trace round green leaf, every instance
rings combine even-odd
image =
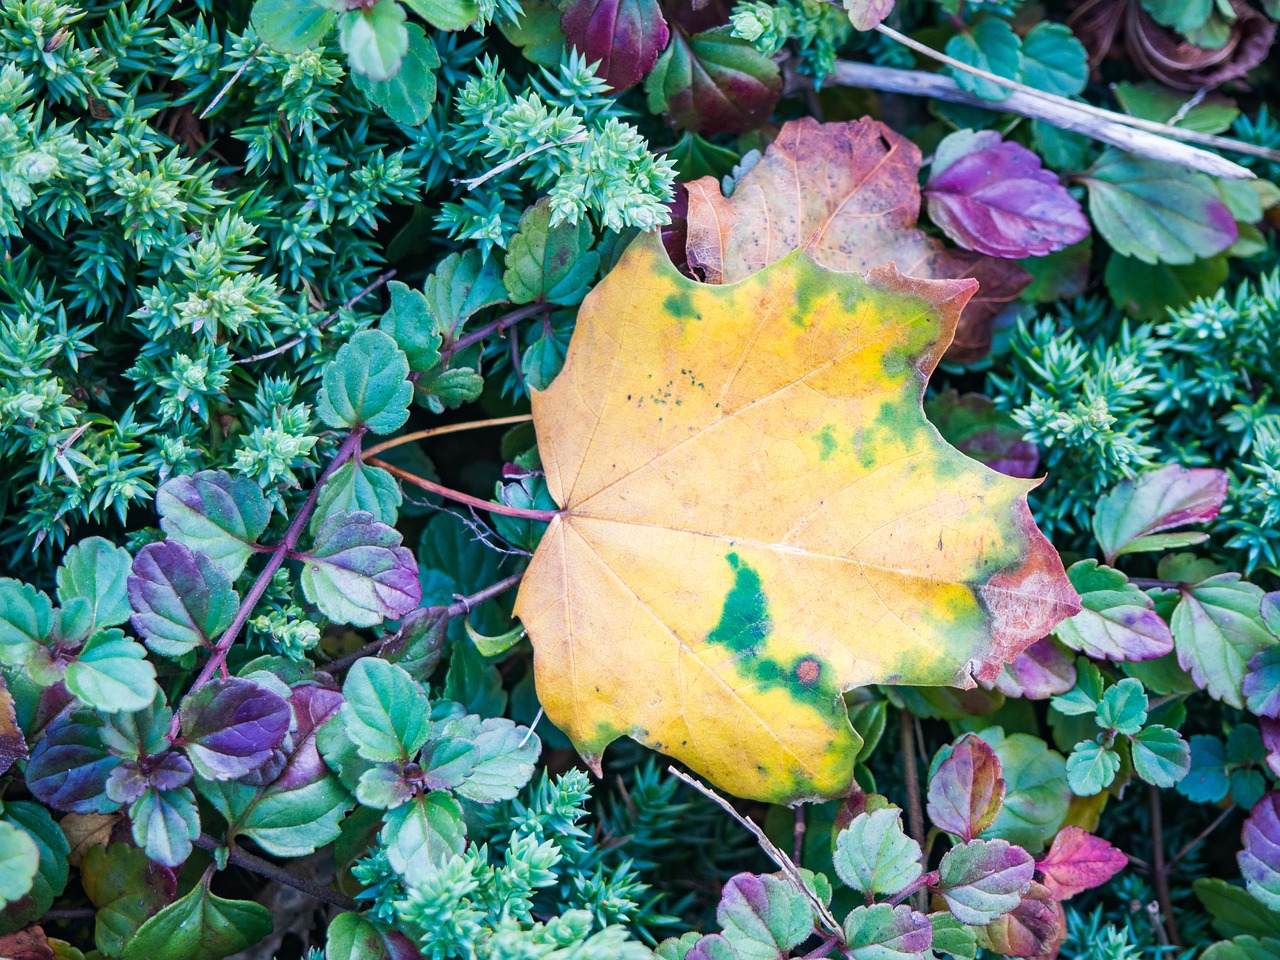
[[[166,907],[142,925],[124,951],[123,960],[219,960],[251,947],[271,933],[273,926],[271,912],[258,903],[226,899],[213,895],[203,884],[199,884],[185,896]]]
[[[67,667],[65,677],[66,688],[86,704],[106,713],[143,710],[153,702],[158,691],[154,666],[146,660],[146,652],[142,645],[127,637],[117,627],[95,633]]]
[[[128,551],[101,537],[90,537],[68,549],[57,572],[58,598],[64,605],[74,598],[82,598],[90,604],[94,629],[119,625],[128,620],[131,612],[126,586],[132,560]]]
[[[353,429],[362,425],[377,434],[391,433],[406,422],[414,387],[408,380],[409,361],[390,336],[378,330],[366,330],[356,334],[338,351],[334,359],[325,367],[318,404],[318,414],[331,427]]]
[[[26,895],[31,889],[37,874],[39,863],[39,851],[35,842],[25,831],[8,822],[0,820],[0,906],[4,906]]]
[[[887,808],[859,815],[838,835],[833,860],[836,873],[846,885],[865,894],[894,894],[908,886],[921,874],[921,851],[917,842],[906,835],[901,825],[901,809]]]

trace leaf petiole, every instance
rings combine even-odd
[[[549,522],[562,514],[559,510],[538,510],[514,507],[481,499],[452,489],[418,476],[377,458],[366,459],[369,464],[383,469],[404,481],[446,498],[490,513],[522,519],[544,522]]]

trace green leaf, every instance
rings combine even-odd
[[[1121,764],[1121,758],[1116,752],[1093,740],[1086,740],[1077,744],[1066,762],[1066,772],[1067,780],[1073,792],[1079,796],[1090,796],[1098,794],[1112,783]]]
[[[410,23],[406,26],[409,44],[398,69],[389,79],[378,80],[357,71],[352,76],[355,85],[390,118],[401,124],[416,125],[423,123],[429,115],[436,97],[437,85],[434,70],[440,66],[440,59],[433,43],[418,24]]]
[[[498,669],[483,658],[468,639],[454,644],[444,687],[444,696],[461,704],[467,712],[487,717],[499,716],[505,711],[507,696]]]
[[[1280,955],[1280,939],[1272,938],[1259,939],[1252,936],[1241,936],[1228,941],[1223,941],[1210,945],[1201,955],[1200,960],[1271,960]]]
[[[559,373],[563,366],[567,353],[570,331],[557,330],[553,328],[545,331],[525,348],[521,364],[521,372],[528,387],[534,390],[545,390]]]
[[[1224,96],[1213,94],[1204,97],[1194,94],[1171,90],[1151,82],[1137,83],[1121,82],[1113,85],[1112,89],[1124,110],[1133,116],[1160,123],[1168,123],[1179,117],[1174,125],[1201,133],[1218,134],[1229,130],[1241,112],[1234,101]]]
[[[49,596],[33,586],[8,578],[0,579],[0,662],[7,666],[19,666],[29,660],[35,649],[49,637],[53,628],[53,606]]]
[[[980,835],[985,838],[998,837],[1019,845],[1033,853],[1040,852],[1066,820],[1071,794],[1066,778],[1065,759],[1038,737],[1020,733],[1008,735],[999,727],[991,727],[977,733],[996,751],[1006,786],[1004,802],[995,823]]]
[[[327,35],[336,21],[335,12],[309,0],[256,0],[252,9],[251,24],[261,40],[274,50],[281,53],[300,53],[320,43]]]
[[[1217,803],[1226,797],[1230,787],[1225,746],[1217,737],[1206,735],[1194,735],[1189,740],[1189,768],[1186,774],[1177,784],[1177,792],[1194,801],[1202,803]]]
[[[1079,716],[1096,713],[1103,697],[1104,681],[1098,667],[1086,658],[1077,658],[1077,679],[1075,687],[1066,693],[1052,698],[1052,706],[1059,712],[1068,716]]]
[[[24,896],[31,890],[37,874],[39,862],[39,851],[35,842],[27,832],[6,821],[0,820],[0,907],[6,906]]]
[[[332,621],[360,626],[374,626],[386,618],[397,619],[418,608],[422,597],[417,566],[410,551],[402,546],[400,533],[392,527],[376,521],[370,513],[333,513],[320,527],[311,550],[298,556],[303,562],[301,582],[304,594]]]
[[[169,905],[143,924],[125,950],[122,960],[220,960],[255,945],[271,933],[273,926],[271,912],[254,902],[226,899],[213,895],[202,882],[180,899]]]
[[[1141,7],[1158,23],[1184,34],[1204,26],[1215,9],[1215,0],[1141,0]]]
[[[411,372],[426,373],[438,364],[441,338],[425,295],[401,282],[392,280],[388,284],[391,300],[390,308],[381,316],[379,329],[394,339],[397,346],[405,353]]]
[[[1149,263],[1188,264],[1228,249],[1238,238],[1237,226],[1209,177],[1174,164],[1142,158],[1109,148],[1082,178],[1088,190],[1090,214],[1094,224],[1116,253]]]
[[[130,806],[129,811],[134,841],[144,850],[149,858],[165,866],[180,867],[191,854],[193,842],[200,833],[200,820],[193,793],[187,786],[172,790],[158,790],[150,788]]]
[[[1193,882],[1193,891],[1213,920],[1213,927],[1219,936],[1230,938],[1244,935],[1249,936],[1280,938],[1280,913],[1269,909],[1258,901],[1243,888],[1218,878],[1203,877]]]
[[[367,512],[377,521],[390,526],[395,526],[403,496],[400,485],[391,474],[382,468],[370,466],[356,458],[344,464],[332,474],[321,490],[310,526],[314,536],[326,518],[337,513]]]
[[[58,596],[60,602],[65,605],[75,598],[82,598],[90,604],[94,629],[119,625],[128,620],[132,611],[127,593],[127,580],[133,560],[128,551],[100,537],[92,537],[80,542],[67,551],[57,572]]]
[[[447,735],[460,738],[471,745],[472,749],[467,761],[469,768],[462,783],[454,790],[458,795],[483,804],[513,799],[532,777],[541,748],[539,738],[527,729],[504,718],[488,718],[483,720],[474,716],[468,716],[446,727]]]
[[[1190,750],[1188,744],[1177,731],[1158,725],[1153,725],[1131,736],[1131,754],[1135,773],[1144,781],[1160,788],[1174,787],[1186,774],[1190,765]]]
[[[565,55],[566,39],[560,25],[561,13],[551,0],[525,0],[520,4],[524,15],[517,21],[502,19],[496,24],[505,38],[520,49],[525,59],[539,66],[557,69]]]
[[[578,304],[586,295],[599,267],[599,257],[591,248],[593,241],[591,228],[585,220],[575,224],[565,222],[553,226],[550,201],[545,197],[522,215],[517,231],[509,244],[503,281],[513,303],[546,302],[565,305]]]
[[[6,908],[3,914],[3,922],[6,927],[19,927],[27,923],[38,921],[53,905],[57,897],[61,896],[68,883],[70,846],[62,829],[43,806],[31,801],[8,800],[4,803],[3,820],[23,831],[35,844],[38,854],[38,867],[27,896]]]
[[[156,493],[156,508],[160,516],[160,526],[169,537],[207,556],[220,566],[232,581],[238,578],[270,518],[272,509],[256,483],[244,476],[233,477],[222,471],[203,471],[190,476],[175,477],[162,484]]]
[[[474,369],[463,367],[443,370],[418,382],[419,399],[434,413],[438,414],[447,409],[454,408],[479,399],[484,387],[484,380]]]
[[[927,953],[933,942],[933,928],[928,917],[905,904],[897,906],[882,904],[857,907],[848,914],[843,925],[846,943],[855,957],[871,960],[920,960],[933,954]]]
[[[439,30],[458,31],[468,28],[479,18],[479,5],[473,0],[405,0],[406,5],[415,13]]]
[[[107,846],[94,845],[85,852],[80,864],[80,879],[87,895],[97,909],[94,938],[98,948],[106,957],[120,957],[142,924],[174,898],[175,879],[172,871],[152,865],[142,850],[126,843],[113,843]]]
[[[1022,82],[1037,89],[1063,97],[1072,97],[1082,93],[1087,82],[1089,70],[1087,54],[1084,47],[1066,25],[1041,20],[1023,37],[1021,48],[1024,60]]]
[[[361,425],[378,434],[388,434],[400,428],[407,419],[414,388],[408,379],[409,361],[390,336],[378,330],[366,330],[356,334],[342,347],[324,370],[317,409],[322,420],[331,427],[353,429]]]
[[[1181,591],[1181,599],[1174,610],[1170,623],[1175,640],[1179,663],[1210,696],[1236,708],[1244,708],[1242,687],[1248,661],[1261,650],[1277,641],[1261,620],[1262,589],[1242,580],[1237,572],[1214,575]]]
[[[739,873],[725,884],[716,915],[723,929],[723,936],[732,946],[741,960],[768,960],[789,955],[790,950],[804,941],[813,932],[813,911],[806,896],[786,879],[776,876]]]
[[[378,926],[359,913],[345,912],[339,914],[330,921],[327,932],[324,960],[388,960],[396,955],[389,951]]]
[[[846,885],[862,893],[892,895],[907,887],[921,874],[921,851],[917,842],[906,835],[901,825],[901,810],[893,807],[857,815],[837,837],[833,863],[837,874]]]
[[[723,177],[731,173],[740,158],[740,152],[717,145],[694,133],[685,131],[677,142],[666,151],[666,155],[675,163],[677,179],[688,183],[705,176]]]
[[[1116,305],[1138,319],[1158,321],[1165,319],[1170,309],[1184,307],[1200,297],[1210,296],[1226,281],[1228,274],[1228,256],[1223,254],[1182,265],[1162,263],[1148,264],[1134,258],[1113,254],[1108,259],[1104,279],[1108,292]],[[1149,545],[1135,541],[1121,552],[1130,553],[1142,550],[1164,550],[1205,541],[1207,534],[1183,533],[1141,539],[1155,541]]]
[[[1119,661],[1150,659],[1173,651],[1173,639],[1168,626],[1155,612],[1151,598],[1130,582],[1124,574],[1092,559],[1075,562],[1068,570],[1068,575],[1081,600],[1082,611],[1057,625],[1055,636],[1068,647],[1092,657]]]
[[[356,662],[348,672],[343,687],[344,702],[340,714],[346,733],[364,759],[375,762],[407,761],[426,743],[430,733],[429,707],[425,693],[403,668],[371,656]]]
[[[938,891],[956,918],[966,924],[983,924],[992,922],[1015,908],[1030,887],[1036,863],[1026,851],[1003,840],[974,840],[952,847],[943,857],[939,864]]]
[[[347,55],[354,73],[364,75],[375,81],[387,81],[396,74],[409,47],[409,35],[404,11],[396,0],[379,0],[370,7],[344,13],[339,21],[339,40],[341,48]]]
[[[146,658],[146,652],[142,645],[127,637],[117,627],[95,633],[66,668],[65,679],[67,689],[86,704],[104,713],[142,710],[150,705],[158,693],[155,668]]]
[[[241,783],[197,781],[200,793],[214,805],[238,835],[247,836],[270,854],[280,857],[294,858],[308,855],[336,840],[341,833],[341,822],[355,801],[336,776],[327,775],[298,787],[270,785],[265,788],[254,788]]]
[[[446,257],[424,283],[424,294],[435,320],[437,332],[456,340],[469,318],[480,310],[506,301],[507,297],[500,266],[496,258],[485,259],[476,248]]]
[[[935,954],[945,954],[960,960],[975,960],[977,953],[977,944],[974,928],[964,924],[947,912],[939,912],[928,915],[933,928],[932,948]]]
[[[1127,677],[1106,690],[1096,713],[1097,723],[1104,729],[1112,729],[1121,734],[1132,735],[1141,730],[1147,719],[1148,698],[1140,681]]]
[[[1020,80],[1023,74],[1024,64],[1021,41],[1008,22],[998,17],[987,17],[977,22],[969,31],[956,34],[947,43],[945,51],[950,57],[968,65],[1011,80]],[[964,71],[949,67],[952,76],[960,88],[986,100],[997,101],[1006,99],[1011,94],[1009,89]]]
[[[388,812],[378,838],[386,846],[388,862],[411,885],[421,881],[450,856],[461,854],[465,846],[466,828],[460,804],[444,791],[432,791],[424,796],[418,795],[409,803]]]

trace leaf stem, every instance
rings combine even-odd
[[[358,456],[362,437],[367,429],[360,426],[349,434],[313,486],[307,498],[295,515],[280,542],[276,544],[270,557],[240,605],[232,622],[220,638],[210,658],[185,696],[189,697],[210,680],[216,671],[225,667],[226,656],[267,588],[273,575],[279,568],[288,554],[295,548],[307,521],[314,510],[322,487],[339,467],[354,456]],[[180,711],[174,711],[168,735],[171,742],[177,738],[180,722]]]
[[[1183,582],[1165,579],[1130,577],[1129,582],[1143,589],[1180,589],[1185,585]]]
[[[427,611],[438,611],[438,617],[446,621],[458,616],[466,615],[476,606],[505,592],[518,584],[523,576],[523,570],[470,595],[459,597],[456,602],[447,606],[427,607]],[[393,637],[384,637],[365,645],[359,649],[334,660],[327,664],[325,668],[327,672],[333,673],[346,669],[363,657],[377,654]]]
[[[364,450],[362,456],[366,461],[389,449],[408,443],[440,435],[532,421],[532,413],[451,424],[412,432],[389,439]]]
[[[359,904],[332,888],[299,876],[235,846],[229,846],[229,858],[230,863],[301,892],[317,900],[348,911],[359,910]],[[195,841],[195,845],[209,852],[213,852],[225,846],[209,834],[201,833]]]
[[[1190,853],[1210,836],[1215,830],[1219,828],[1234,811],[1235,807],[1231,806],[1221,812],[1208,826],[1176,852],[1167,864],[1167,869],[1172,870],[1178,862]]]
[[[397,272],[394,268],[385,272],[326,316],[317,326],[314,332],[319,332],[323,330],[341,315],[342,311],[350,308],[393,278]],[[306,339],[305,335],[300,335],[268,351],[237,360],[236,364],[246,364],[278,355],[300,344]]]
[[[1181,946],[1180,937],[1175,918],[1171,909],[1172,900],[1169,882],[1169,867],[1166,863],[1163,839],[1163,823],[1160,790],[1153,785],[1148,785],[1150,808],[1150,824],[1152,848],[1152,875],[1155,886],[1160,917],[1171,943],[1175,946]]]
[[[927,858],[926,837],[914,738],[913,715],[903,708],[899,713],[900,748],[906,788],[909,826],[912,836],[920,847],[923,867]],[[916,909],[924,910],[923,895],[916,896]]]
[[[548,522],[561,515],[561,511],[551,510],[537,510],[515,507],[484,500],[452,489],[418,476],[377,458],[367,459],[369,464],[386,470],[404,481],[451,500],[494,514],[544,522]]]
[[[439,363],[444,363],[453,355],[481,341],[495,333],[503,330],[523,320],[537,315],[545,306],[540,303],[530,303],[511,311],[453,342],[442,347],[439,354]]]

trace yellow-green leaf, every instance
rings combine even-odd
[[[905,279],[891,264],[863,276],[826,270],[800,250],[735,284],[701,285],[676,273],[656,236],[644,235],[583,304],[563,371],[547,391],[533,393],[534,416],[549,492],[564,511],[551,522],[522,582],[517,608],[535,647],[538,695],[548,714],[593,765],[613,739],[626,734],[677,758],[734,794],[773,801],[835,796],[848,789],[859,744],[839,694],[870,683],[968,686],[997,677],[1002,666],[1080,607],[1056,553],[1033,523],[1025,499],[1035,482],[1003,476],[950,447],[922,414],[922,392],[976,283]]]

